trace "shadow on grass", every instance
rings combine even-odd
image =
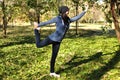
[[[7,42],[2,45],[0,45],[0,47],[5,47],[9,46],[22,44],[26,43],[30,44],[35,43],[35,38],[31,33],[35,32],[32,30],[34,29],[29,28],[32,26],[21,26],[23,27],[19,26],[14,26],[17,28],[13,29],[10,28],[11,30],[8,34],[12,40],[15,40],[12,42]],[[100,36],[98,35],[102,35],[104,34],[100,31],[102,30],[90,30],[78,29],[78,33],[77,37],[88,37],[96,35]],[[47,37],[47,36],[55,31],[55,29],[52,29],[48,30],[41,30],[41,38],[43,38]],[[67,33],[65,38],[72,38],[70,39],[75,38],[76,38],[75,33],[76,29],[69,29],[69,31]],[[11,35],[16,35],[16,37],[11,37]],[[114,35],[114,30],[112,32]],[[113,34],[112,37],[114,37]]]
[[[95,70],[91,73],[87,75],[89,77],[85,80],[101,80],[101,77],[106,73],[112,69],[113,69],[116,64],[120,61],[120,50],[116,51],[114,56],[113,57],[109,62],[105,64],[105,66],[98,68],[100,69]]]
[[[75,67],[76,67],[82,64],[87,63],[91,61],[95,60],[101,57],[102,56],[114,54],[113,58],[110,59],[108,63],[105,64],[105,66],[103,66],[95,70],[94,70],[90,73],[86,75],[84,76],[86,76],[85,80],[101,80],[101,77],[106,73],[112,69],[114,69],[115,65],[119,62],[120,62],[120,50],[116,51],[116,52],[103,55],[102,52],[99,52],[91,56],[90,55],[88,59],[81,60],[78,58],[82,58],[83,57],[79,57],[75,55],[73,58],[66,63],[62,65],[67,65],[69,66],[65,68],[61,68],[56,72],[60,74],[60,73],[68,71],[74,68]],[[78,59],[76,63],[75,61],[74,63],[74,59],[75,60]]]
[[[81,60],[78,58],[82,58],[75,55],[71,60],[70,60],[66,63],[63,65],[68,65],[69,67],[62,69],[58,70],[57,73],[61,73],[65,71],[70,70],[73,68],[78,66],[84,63],[87,63],[93,60],[100,58],[102,56],[102,52],[99,52],[95,54],[91,56],[90,55],[88,59]],[[75,59],[79,59],[79,61],[75,62],[71,62],[75,60]]]
[[[5,47],[14,45],[25,44],[26,43],[31,44],[35,42],[34,35],[33,37],[32,33],[33,29],[32,31],[31,26],[19,26],[11,27],[13,26],[8,26],[7,29],[7,38],[5,38],[1,37],[1,38],[4,43],[1,45],[0,46],[1,47]],[[4,41],[5,39],[5,43]]]
[[[90,30],[82,29],[78,29],[78,33],[76,36],[76,29],[69,29],[66,35],[65,34],[65,38],[70,38],[83,37],[83,38],[86,37],[96,36],[100,36],[103,35],[108,37],[109,38],[110,37],[115,37],[116,35],[114,30],[110,30],[109,33],[103,33],[103,31],[101,30]],[[55,31],[54,29],[50,30],[41,30],[41,35],[42,37],[46,37],[47,36]],[[111,36],[111,35],[112,35],[113,36]]]
[[[14,45],[25,44],[26,43],[30,44],[35,43],[35,38],[32,36],[23,36],[25,37],[20,37],[14,38],[14,41],[5,43],[6,44],[0,45],[1,49],[2,47],[6,47]]]
[[[5,54],[4,52],[0,50],[0,58],[2,58],[6,55]]]
[[[76,36],[79,37],[86,37],[97,36],[95,35],[99,36],[103,35],[108,37],[109,38],[110,37],[115,37],[116,35],[114,30],[111,30],[107,33],[105,33],[101,30],[88,30],[82,29],[78,29],[78,34],[76,35],[75,31],[77,30],[73,29],[70,29],[67,34],[66,37],[69,38],[76,38]],[[112,35],[113,36],[111,36],[111,35]]]

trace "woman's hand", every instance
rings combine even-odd
[[[87,11],[89,7],[88,4],[85,4],[85,10],[83,11]]]

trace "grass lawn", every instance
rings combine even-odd
[[[112,31],[108,34],[104,34],[100,31],[84,30],[79,29],[79,33],[76,37],[75,34],[75,30],[69,30],[65,38],[62,42],[58,56],[56,62],[56,72],[60,74],[61,76],[60,78],[56,78],[52,77],[49,76],[50,61],[51,55],[51,45],[47,46],[43,48],[36,48],[35,43],[34,37],[33,30],[31,26],[16,26],[14,27],[9,27],[8,30],[8,35],[6,39],[4,39],[0,36],[0,80],[120,80],[120,52],[117,39],[115,35],[114,31]],[[54,31],[49,29],[50,30],[41,30],[42,39],[43,39],[48,35]],[[0,28],[0,34],[1,36],[2,35],[2,31]]]

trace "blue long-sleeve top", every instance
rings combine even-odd
[[[83,11],[83,12],[76,16],[72,18],[70,18],[68,25],[65,25],[63,21],[61,16],[57,16],[54,18],[52,18],[52,19],[45,22],[42,22],[38,24],[38,27],[45,26],[45,25],[55,23],[56,24],[56,28],[55,32],[54,32],[48,36],[51,40],[57,42],[61,42],[65,35],[70,26],[70,23],[80,19],[86,12],[87,11]]]

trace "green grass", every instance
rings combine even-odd
[[[80,30],[78,35],[76,36],[74,35],[76,31],[72,30],[71,30],[67,33],[66,37],[62,42],[58,56],[56,62],[56,73],[60,73],[61,77],[57,79],[49,76],[50,61],[51,55],[51,45],[47,46],[43,48],[36,48],[35,43],[33,31],[31,27],[32,26],[22,26],[18,27],[13,27],[15,28],[9,27],[8,30],[8,35],[6,39],[3,39],[2,36],[0,37],[0,80],[120,80],[120,51],[118,45],[119,45],[116,37],[113,30],[111,34],[101,34],[103,33],[98,31]],[[54,30],[42,30],[41,32],[42,38],[44,38]],[[2,31],[0,29],[0,36],[1,34],[2,35]]]

